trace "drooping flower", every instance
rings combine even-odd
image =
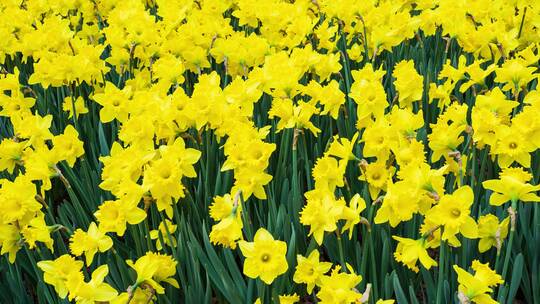
[[[495,215],[491,214],[486,215],[482,216],[478,219],[478,235],[479,239],[478,248],[481,253],[485,252],[492,247],[496,246],[498,251],[499,251],[503,241],[508,236],[508,232],[510,217],[505,218],[503,221],[499,222],[499,219]]]
[[[427,251],[428,246],[428,242],[423,238],[417,239],[417,240],[395,236],[392,237],[399,242],[398,243],[394,256],[396,260],[402,263],[413,271],[418,272],[419,270],[418,266],[416,265],[418,261],[427,269],[429,269],[433,266],[437,266],[437,262],[430,257]]]
[[[490,269],[488,264],[482,264],[477,260],[472,261],[472,268],[475,272],[474,275],[456,265],[452,266],[458,275],[459,291],[458,298],[464,303],[471,302],[481,304],[498,303],[491,298],[490,293],[493,291],[492,288],[504,282],[501,277],[494,271]]]
[[[163,282],[167,283],[177,288],[179,288],[178,282],[173,278],[176,273],[176,268],[177,262],[171,256],[152,252],[147,252],[145,255],[139,258],[134,262],[130,260],[126,261],[128,265],[136,271],[137,277],[135,284],[133,286],[137,287],[142,285],[144,283],[150,286],[159,294],[164,294],[164,287],[159,283]]]
[[[520,168],[507,168],[502,170],[498,179],[484,181],[482,184],[484,188],[494,191],[491,195],[489,201],[491,205],[499,206],[509,201],[516,202],[519,200],[525,202],[540,202],[540,197],[534,193],[540,189],[540,185],[536,185],[534,186],[528,183],[532,179],[532,175]]]

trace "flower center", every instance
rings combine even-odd
[[[270,259],[270,255],[265,253],[265,255],[264,253],[261,257],[261,261],[265,263],[269,261]]]
[[[452,216],[454,216],[456,218],[460,216],[461,215],[461,211],[459,209],[455,208],[456,209],[452,209],[451,212]]]
[[[262,152],[257,150],[257,151],[254,152],[255,159],[257,159],[257,160],[261,158],[262,158],[263,154]]]
[[[381,176],[380,175],[378,172],[372,174],[372,179],[375,180],[379,180]]]
[[[166,169],[162,171],[161,172],[161,177],[164,179],[168,179],[171,175],[171,171],[167,169]]]
[[[515,142],[511,142],[509,145],[509,148],[512,149],[516,149],[517,148],[517,144]]]

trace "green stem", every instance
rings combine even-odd
[[[292,204],[293,208],[293,214],[298,215],[301,210],[300,201],[301,201],[300,194],[300,188],[298,174],[298,155],[297,144],[300,136],[299,135],[300,130],[294,128],[292,147],[292,180],[293,200]]]
[[[504,261],[502,273],[502,278],[505,279],[508,270],[510,259],[510,258],[512,251],[512,247],[515,234],[515,222],[512,222],[511,225],[509,240],[507,244]],[[512,206],[511,207],[517,216],[517,200],[512,202]]]
[[[527,10],[527,7],[525,7],[523,11],[523,13],[519,29],[517,38],[518,40],[521,36],[523,27],[526,14]]]
[[[368,243],[370,254],[372,278],[372,283],[374,288],[372,290],[374,298],[377,299],[378,297],[378,280],[377,275],[375,255],[373,241],[373,236],[371,232],[369,232]]]
[[[495,261],[495,268],[493,268],[497,271],[500,267],[501,259],[500,259],[501,257],[500,250],[497,250],[497,253]]]
[[[437,304],[442,303],[444,303],[443,298],[443,286],[444,272],[444,268],[446,252],[446,242],[441,240],[440,248],[439,263],[438,275],[437,286],[437,293],[436,302]],[[441,231],[441,236],[443,232],[444,231]]]
[[[339,255],[340,259],[341,267],[342,265],[342,270],[346,270],[346,264],[343,251],[343,247],[341,235],[340,236],[339,230],[336,230],[337,239]]]

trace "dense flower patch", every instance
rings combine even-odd
[[[366,1],[346,0],[78,0],[68,1],[3,0],[0,7],[0,302],[13,303],[482,303],[540,303],[540,196],[540,94],[536,89],[539,77],[540,5],[537,1],[393,0]]]

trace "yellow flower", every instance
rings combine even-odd
[[[111,248],[113,244],[112,239],[103,232],[99,230],[95,222],[92,222],[89,226],[87,233],[81,229],[76,229],[70,239],[70,249],[72,253],[76,256],[81,256],[84,252],[86,259],[86,264],[89,265],[92,263],[94,255],[98,252],[105,252]]]
[[[36,242],[41,242],[45,244],[51,251],[54,251],[53,244],[54,242],[50,235],[51,235],[51,227],[47,226],[44,213],[39,211],[34,218],[31,219],[26,226],[21,229],[21,233],[25,241],[30,249],[36,248]]]
[[[526,183],[532,179],[532,175],[520,168],[507,168],[502,170],[499,179],[489,180],[483,182],[482,184],[484,188],[494,191],[491,195],[489,201],[491,205],[499,206],[509,201],[516,202],[520,200],[524,202],[540,202],[540,197],[534,193],[540,189],[540,185],[534,186],[528,183]]]
[[[58,161],[57,155],[45,145],[38,146],[33,149],[25,149],[22,160],[25,168],[25,174],[31,181],[41,181],[43,184],[41,194],[44,195],[44,190],[49,190],[53,186],[50,179],[59,175],[56,165]]]
[[[320,104],[324,106],[324,109],[318,114],[325,115],[329,114],[332,118],[337,119],[341,105],[346,101],[345,96],[343,92],[339,89],[339,85],[337,81],[333,80],[327,85],[323,86],[316,81],[312,80],[308,85],[303,88],[303,93],[311,97],[310,103],[314,105]]]
[[[84,99],[81,96],[77,97],[75,101],[73,101],[73,97],[69,96],[65,98],[64,99],[62,107],[64,112],[68,112],[68,119],[70,119],[75,115],[78,119],[79,115],[88,113],[88,109],[85,105]],[[72,106],[74,105],[75,107]]]
[[[76,159],[84,154],[83,142],[78,139],[78,133],[72,125],[68,125],[65,129],[63,134],[56,136],[52,138],[53,146],[52,152],[56,155],[58,160],[66,160],[66,161],[70,167],[73,167]]]
[[[277,130],[278,132],[284,129],[296,128],[301,129],[305,128],[309,129],[315,136],[322,131],[314,125],[310,120],[313,114],[318,114],[319,110],[315,106],[310,103],[303,102],[299,102],[298,105],[294,105],[292,100],[287,98],[282,99],[275,99],[272,103],[272,107],[268,113],[269,118],[279,117],[280,119],[277,125]]]
[[[539,76],[535,72],[537,69],[534,67],[528,67],[521,62],[520,60],[516,59],[506,60],[500,68],[496,69],[496,74],[495,81],[501,83],[505,83],[503,90],[511,91],[516,95],[522,87],[526,86],[529,82],[538,77]]]
[[[374,200],[378,198],[381,191],[386,189],[387,184],[388,180],[392,177],[395,171],[394,167],[387,168],[386,161],[377,160],[377,161],[369,163],[364,161],[360,163],[362,167],[362,174],[357,179],[368,182],[368,188],[370,195],[371,199]]]
[[[445,177],[444,176],[445,172],[448,168],[446,165],[438,169],[433,169],[426,163],[419,163],[421,164],[408,166],[404,171],[404,169],[400,170],[398,176],[402,179],[414,183],[415,187],[424,191],[432,195],[442,195],[444,192]]]
[[[442,195],[438,204],[436,205],[427,213],[426,217],[430,217],[436,223],[443,226],[442,240],[447,240],[458,233],[459,233],[468,238],[473,239],[478,237],[478,230],[477,225],[473,218],[470,215],[470,208],[474,199],[474,194],[472,190],[469,186],[462,186],[451,194]]]
[[[137,277],[135,284],[132,286],[135,288],[140,286],[144,283],[150,286],[159,294],[164,294],[164,287],[159,284],[161,282],[165,282],[177,288],[179,288],[178,282],[173,277],[176,272],[176,266],[177,262],[170,256],[152,252],[147,252],[145,255],[139,258],[134,262],[130,260],[126,261],[128,265],[136,271]]]
[[[447,81],[441,85],[437,85],[436,83],[430,83],[429,88],[429,103],[431,104],[435,101],[433,100],[438,100],[437,106],[441,108],[445,108],[447,105],[451,103],[451,100],[450,95],[453,88],[453,84],[451,82]]]
[[[508,235],[509,222],[510,218],[506,217],[500,224],[498,219],[495,215],[490,214],[482,216],[478,219],[478,237],[480,238],[478,246],[479,252],[483,253],[490,249],[493,246],[497,247],[498,252],[499,251],[503,241]]]
[[[501,125],[496,131],[496,143],[493,147],[493,154],[497,156],[498,165],[502,168],[506,168],[516,162],[522,166],[527,168],[531,166],[531,157],[530,153],[536,150],[535,146],[529,139],[525,138],[520,130],[514,126],[507,126]]]
[[[105,232],[114,232],[120,236],[123,236],[127,224],[138,224],[146,218],[146,212],[136,206],[132,206],[129,202],[125,202],[121,200],[114,201],[105,201],[94,214],[99,224],[99,230]]]
[[[53,119],[52,115],[47,115],[43,117],[36,115],[29,115],[19,118],[12,118],[11,123],[12,121],[13,126],[18,138],[29,139],[27,145],[35,144],[40,144],[44,141],[53,138],[52,134],[49,130]]]
[[[411,60],[399,62],[394,68],[392,76],[396,78],[394,84],[399,95],[399,103],[401,107],[407,108],[411,108],[413,102],[418,101],[422,99],[424,81],[422,76],[418,74],[414,66],[414,62]]]
[[[390,153],[390,149],[393,139],[392,129],[388,120],[384,116],[383,118],[376,120],[372,125],[367,127],[362,135],[360,141],[365,143],[363,149],[363,157],[376,157],[380,160],[387,160]]]
[[[288,267],[287,261],[285,256],[287,251],[287,246],[285,242],[281,241],[276,241],[270,233],[263,228],[259,228],[254,237],[254,241],[252,242],[241,241],[238,243],[242,253],[246,258],[244,262],[243,273],[250,278],[259,278],[265,283],[269,285],[273,282],[275,278],[287,271]]]
[[[416,166],[420,166],[421,164],[426,162],[425,156],[424,145],[422,142],[415,139],[411,139],[399,138],[397,142],[396,142],[390,147],[396,159],[398,165],[403,168],[411,165]]]
[[[260,171],[264,171],[268,164],[268,160],[272,153],[275,149],[275,145],[258,140],[248,139],[252,132],[243,129],[241,130],[235,131],[235,139],[231,141],[228,140],[225,146],[225,152],[227,155],[227,159],[222,166],[221,171],[240,168],[255,168]],[[247,136],[236,142],[236,137],[240,137]]]
[[[0,143],[0,171],[7,170],[11,174],[13,174],[16,165],[21,163],[21,159],[26,145],[26,141],[17,141],[13,139],[9,139],[5,138]]]
[[[211,205],[209,208],[209,213],[210,217],[217,221],[223,219],[227,217],[232,213],[234,208],[234,204],[233,197],[228,193],[222,196],[215,196]]]
[[[92,304],[98,302],[108,302],[116,297],[118,293],[113,287],[108,284],[103,282],[109,271],[107,265],[102,265],[93,271],[90,282],[85,282],[81,280],[77,282],[77,280],[71,280],[68,285],[70,290],[70,300],[74,297],[77,304]],[[78,275],[76,278],[81,279]],[[67,279],[71,279],[69,275]]]
[[[84,262],[76,260],[68,254],[65,254],[54,260],[41,261],[36,264],[44,273],[44,281],[48,284],[53,285],[60,298],[65,298],[69,291],[66,284],[70,278],[78,277],[79,280],[84,280],[84,277],[81,271]]]
[[[173,204],[175,204],[178,199],[184,196],[184,187],[181,181],[182,173],[176,165],[176,162],[169,158],[161,158],[151,163],[144,172],[144,176],[143,187],[151,192],[153,198],[155,198],[157,202],[157,207],[159,211],[164,211],[169,218],[172,218],[173,214]]]
[[[469,80],[461,85],[460,90],[462,93],[466,91],[475,84],[484,84],[484,79],[492,73],[496,69],[496,65],[492,64],[485,69],[480,66],[486,61],[484,60],[476,60],[475,62],[465,67],[465,70],[468,75]]]
[[[351,140],[344,138],[340,138],[338,135],[334,136],[334,139],[325,153],[325,156],[334,156],[346,161],[351,160],[357,159],[353,152],[359,134],[358,132],[353,135]]]
[[[351,199],[348,206],[344,206],[342,209],[342,214],[340,218],[346,221],[341,230],[342,234],[349,229],[349,239],[353,238],[352,237],[354,227],[361,221],[360,213],[366,208],[366,204],[363,198],[359,194],[355,194]]]
[[[490,294],[493,290],[491,288],[503,283],[501,276],[489,268],[488,264],[481,264],[478,260],[474,260],[472,264],[472,269],[475,270],[475,274],[473,275],[456,265],[452,266],[458,275],[459,290],[458,297],[461,302],[470,302],[482,304],[498,303],[491,298]]]
[[[184,80],[183,74],[185,70],[182,60],[170,54],[166,54],[160,58],[154,63],[152,67],[153,73],[153,77],[159,79],[167,84],[167,88],[174,84],[183,84]]]
[[[237,210],[235,213],[231,213],[229,216],[222,219],[216,224],[212,226],[212,229],[209,235],[210,240],[212,244],[220,244],[231,249],[235,249],[238,240],[242,239],[243,235],[242,234],[243,223],[241,217],[241,211]]]
[[[315,189],[305,193],[307,203],[303,208],[300,214],[300,223],[310,226],[310,231],[308,236],[312,235],[318,244],[322,244],[325,232],[334,232],[337,228],[337,222],[340,218],[342,214],[342,210],[346,202],[343,199],[337,200],[333,197],[333,193],[326,190],[321,190]]]
[[[490,91],[485,94],[478,95],[475,104],[474,108],[486,109],[495,114],[496,116],[501,118],[503,122],[509,122],[508,116],[511,114],[512,110],[520,104],[514,100],[509,100],[503,92],[499,87],[495,87]],[[481,120],[476,121],[481,124],[482,120]]]
[[[146,115],[132,115],[123,123],[118,133],[118,137],[124,144],[136,147],[142,150],[151,150],[154,146],[154,137],[156,130],[155,124],[153,120],[148,118]]]
[[[13,264],[15,262],[17,251],[21,248],[22,244],[20,241],[21,239],[21,234],[17,226],[13,224],[4,224],[0,222],[0,243],[1,249],[0,254],[8,253],[8,258],[9,262]]]
[[[323,276],[321,279],[320,290],[317,294],[317,297],[321,300],[320,303],[328,304],[335,303],[357,303],[362,298],[362,294],[356,290],[356,286],[362,281],[362,277],[356,274],[350,265],[346,264],[350,273],[340,272],[341,267],[337,266],[334,268],[329,276]]]
[[[458,146],[462,143],[464,139],[461,134],[465,130],[466,126],[465,125],[457,124],[453,123],[449,125],[446,121],[439,120],[436,124],[431,124],[432,133],[428,135],[429,147],[433,152],[431,159],[432,162],[437,162],[442,157],[448,158],[448,154],[452,152],[457,150]]]
[[[201,155],[200,151],[189,148],[185,149],[185,143],[181,138],[177,138],[173,144],[159,147],[160,158],[151,162],[144,172],[143,187],[152,193],[152,197],[156,199],[158,210],[166,213],[170,219],[173,215],[173,211],[172,207],[178,199],[184,197],[184,187],[181,180],[184,176],[189,177],[196,177],[196,173],[192,165],[197,162]]]
[[[476,107],[473,107],[471,116],[472,121],[472,125],[474,132],[473,137],[479,148],[481,148],[487,145],[495,145],[497,139],[495,136],[496,131],[501,125],[501,118],[492,112],[488,109],[484,108],[480,108]]]
[[[10,117],[12,119],[19,119],[22,117],[31,115],[31,108],[35,105],[36,99],[29,97],[24,97],[24,94],[17,90],[18,91],[13,91],[12,95],[10,96],[0,94],[0,116]]]
[[[357,103],[357,114],[358,118],[357,127],[360,129],[368,126],[372,121],[372,117],[376,120],[384,116],[384,111],[388,104],[386,93],[382,84],[382,78],[384,75],[382,68],[378,70],[374,70],[372,65],[368,63],[365,67],[360,70],[355,71],[351,71],[354,81],[351,87],[349,96]]]
[[[6,179],[0,180],[0,197],[2,197],[2,211],[0,214],[0,222],[9,223],[22,220],[27,217],[32,216],[41,209],[42,205],[35,198],[37,194],[35,185],[24,175],[20,175],[12,182]]]
[[[311,293],[315,285],[320,285],[320,280],[325,273],[327,273],[332,266],[332,263],[319,261],[319,252],[315,248],[310,254],[307,258],[297,254],[297,264],[293,278],[294,282],[299,283],[303,283],[307,284],[307,292]]]
[[[417,272],[420,270],[416,265],[419,260],[426,269],[430,269],[433,266],[437,266],[437,262],[431,258],[428,254],[427,250],[428,246],[428,242],[423,238],[417,239],[417,240],[399,237],[397,236],[392,236],[398,243],[394,256],[396,260],[402,263],[413,271]]]
[[[420,210],[420,197],[419,192],[411,182],[407,181],[397,181],[399,182],[389,184],[381,206],[378,210],[374,220],[375,224],[379,224],[389,222],[392,227],[397,226],[400,222],[412,219],[413,215]]]
[[[420,232],[424,237],[427,242],[426,247],[431,248],[436,248],[440,247],[441,241],[441,232],[440,225],[431,219],[427,217],[424,218],[424,223],[421,225]],[[451,236],[447,241],[450,246],[455,247],[460,247],[461,243],[457,236]]]
[[[264,185],[268,184],[272,180],[273,176],[263,171],[257,170],[254,168],[246,166],[235,170],[235,176],[236,180],[233,189],[237,190],[241,190],[244,200],[246,200],[252,195],[259,199],[263,200],[267,198],[266,191],[265,193]]]
[[[158,229],[150,231],[150,236],[152,240],[156,240],[156,248],[161,251],[163,248],[160,238],[160,234],[165,244],[171,247],[176,247],[176,240],[174,237],[174,233],[177,229],[177,225],[173,224],[170,220],[166,219],[160,223]],[[170,234],[170,239],[169,237]],[[171,243],[172,240],[172,245]]]
[[[296,294],[288,295],[280,295],[279,298],[279,304],[292,304],[297,303],[300,299],[300,297],[295,293]]]
[[[396,107],[394,107],[388,116],[393,132],[397,132],[399,135],[404,137],[408,139],[412,139],[416,138],[416,131],[424,126],[423,111],[419,110],[416,114],[410,108],[403,109]]]
[[[94,94],[92,98],[98,103],[102,106],[100,113],[100,117],[101,121],[105,123],[110,122],[115,119],[121,122],[123,122],[127,120],[130,107],[132,94],[130,86],[126,86],[121,90],[114,85],[113,83],[107,82],[103,93]]]
[[[323,156],[316,161],[315,165],[312,170],[312,174],[315,181],[315,187],[319,189],[328,189],[332,191],[337,187],[344,187],[344,179],[343,177],[345,173],[347,163],[347,159],[337,160],[335,158],[327,156]]]
[[[136,199],[137,203],[141,198],[145,191],[141,186],[137,184],[142,172],[142,166],[155,156],[154,152],[145,151],[131,146],[124,148],[116,141],[112,146],[109,156],[100,157],[100,161],[104,164],[101,176],[102,181],[99,186],[103,189],[109,191],[117,197],[121,197],[130,192],[139,192]],[[124,161],[127,159],[131,160],[128,162]]]
[[[156,297],[153,293],[153,292],[147,289],[137,288],[132,293],[131,303],[134,304],[147,304],[149,300],[150,299],[155,301]],[[110,304],[125,304],[127,303],[130,296],[127,292],[123,292],[110,301]]]

